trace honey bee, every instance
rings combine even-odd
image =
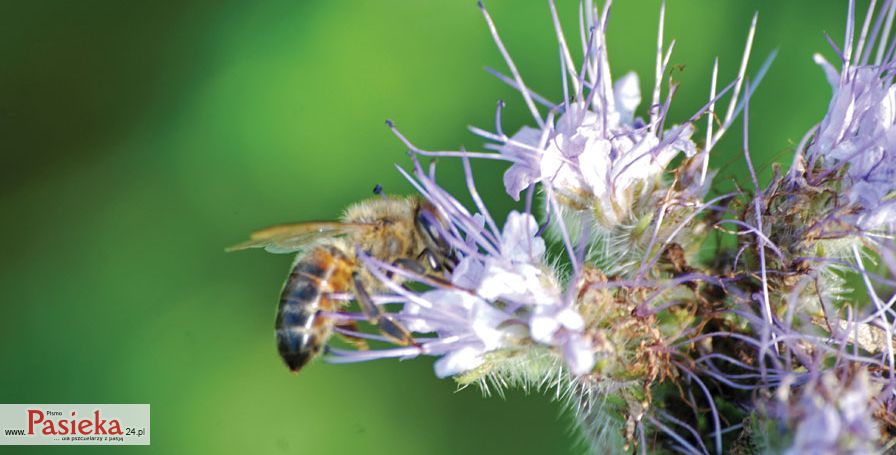
[[[281,293],[275,323],[276,340],[279,354],[291,371],[296,372],[318,355],[328,341],[337,325],[357,330],[353,322],[336,321],[326,314],[338,311],[347,305],[347,301],[333,298],[332,294],[351,293],[357,301],[367,320],[387,338],[399,344],[408,345],[414,343],[410,332],[391,315],[382,311],[371,299],[369,292],[383,289],[383,285],[361,263],[355,252],[359,249],[380,260],[417,273],[436,276],[452,268],[456,260],[445,238],[447,223],[431,203],[419,197],[391,197],[381,196],[359,202],[347,208],[341,221],[309,222],[273,226],[253,233],[248,241],[232,247],[228,251],[261,248],[273,253],[298,253]]]

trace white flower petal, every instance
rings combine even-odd
[[[504,226],[502,234],[502,242],[501,247],[503,255],[513,261],[528,262],[539,260],[546,250],[544,239],[535,236],[538,229],[538,224],[535,219],[531,214],[524,214],[514,211],[509,214]]]
[[[498,149],[501,154],[511,159],[514,163],[505,171],[504,178],[505,189],[510,196],[518,200],[521,191],[537,181],[540,175],[540,154],[536,150],[541,137],[541,131],[530,127],[525,126],[511,137],[511,142]]]
[[[629,72],[614,83],[615,108],[620,117],[619,121],[627,124],[631,124],[633,119],[634,113],[641,101],[641,97],[639,83],[639,78],[635,72]]]
[[[612,145],[608,140],[601,138],[594,138],[589,141],[586,147],[586,151],[579,156],[578,160],[580,169],[584,180],[599,199],[605,196],[609,184],[608,173],[611,167],[611,163],[610,154]]]
[[[595,362],[593,349],[590,342],[585,338],[581,336],[574,336],[566,344],[564,350],[564,355],[566,362],[571,374],[576,375],[581,375],[589,373],[594,369]]]
[[[498,349],[504,345],[505,333],[497,328],[508,319],[507,315],[484,301],[478,301],[474,309],[473,330],[483,344],[486,351]]]
[[[575,331],[580,331],[584,329],[584,320],[578,312],[571,308],[566,308],[557,313],[556,318],[565,328]]]
[[[548,315],[538,315],[532,317],[529,322],[531,338],[539,343],[548,344],[553,344],[554,338],[554,334],[559,330],[561,325],[559,321]]]
[[[442,378],[453,376],[473,369],[479,366],[483,363],[482,352],[478,349],[469,346],[465,346],[446,354],[434,363],[434,369],[437,377]]]

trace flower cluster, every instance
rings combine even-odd
[[[408,329],[422,335],[415,340],[415,346],[370,352],[332,351],[340,362],[397,356],[406,357],[422,354],[440,356],[435,365],[437,377],[446,377],[464,374],[483,377],[500,364],[554,351],[572,374],[581,375],[591,371],[595,362],[591,344],[585,336],[583,318],[573,306],[572,294],[562,287],[555,271],[545,263],[546,245],[539,233],[539,225],[530,213],[511,212],[501,230],[481,203],[482,212],[472,214],[451,195],[435,183],[434,173],[426,174],[416,159],[414,176],[405,174],[446,223],[437,235],[446,241],[456,263],[438,279],[401,269],[360,252],[360,256],[367,270],[386,284],[394,294],[389,301],[403,303],[403,308],[396,316]],[[400,274],[406,279],[428,287],[426,291],[416,293],[386,277],[391,273]],[[479,201],[472,177],[468,174],[471,192]]]
[[[429,354],[444,356],[436,362],[436,372],[439,377],[453,376],[482,367],[487,355],[501,353],[510,356],[518,353],[519,347],[531,344],[558,349],[572,374],[584,374],[592,370],[594,361],[590,345],[583,337],[584,320],[564,295],[554,271],[544,263],[546,248],[544,241],[538,234],[539,227],[533,215],[511,212],[499,232],[488,211],[471,215],[450,195],[425,174],[418,172],[416,176],[423,194],[431,201],[442,202],[438,207],[452,223],[453,231],[443,233],[458,253],[458,262],[445,283],[440,283],[433,289],[417,295],[399,290],[408,299],[400,316],[414,332],[436,334],[435,338],[420,341],[423,351]]]
[[[589,207],[592,200],[601,201],[594,209],[601,224],[612,226],[631,218],[631,205],[638,196],[649,191],[671,160],[683,151],[689,157],[696,154],[696,147],[690,138],[694,126],[677,127],[666,133],[666,139],[662,142],[652,129],[660,119],[656,119],[649,125],[634,117],[634,112],[641,100],[638,77],[635,73],[629,73],[618,80],[612,88],[608,85],[604,90],[612,101],[605,104],[593,102],[590,108],[583,102],[572,102],[554,125],[547,125],[540,131],[531,127],[524,127],[499,147],[499,151],[515,163],[505,172],[504,181],[508,193],[517,200],[522,190],[538,182],[551,186],[566,203],[575,207]]]
[[[850,65],[847,59],[840,73],[819,54],[814,59],[822,66],[833,88],[834,94],[827,114],[818,127],[813,140],[806,150],[809,169],[819,165],[826,173],[837,172],[842,168],[844,175],[842,193],[857,209],[847,221],[862,230],[896,232],[896,156],[896,97],[896,86],[893,82],[894,69],[891,64],[880,61],[881,55],[873,65]]]
[[[874,403],[881,390],[870,381],[870,375],[866,369],[851,371],[847,368],[831,368],[822,373],[817,370],[805,384],[786,382],[778,387],[774,393],[759,403],[759,412],[765,419],[752,421],[754,431],[761,435],[755,439],[753,449],[767,453],[801,454],[806,453],[841,454],[860,454],[873,453],[878,449],[880,438],[880,425],[867,404]]]
[[[386,289],[373,301],[401,305],[388,314],[414,334],[411,343],[370,351],[330,349],[331,361],[344,362],[392,357],[436,356],[435,375],[470,384],[556,389],[569,402],[594,450],[675,450],[690,453],[773,450],[791,453],[866,453],[890,444],[896,431],[896,324],[896,83],[896,38],[889,37],[896,6],[892,0],[876,9],[873,1],[856,40],[855,3],[849,2],[847,34],[838,69],[816,55],[835,90],[827,114],[801,141],[791,169],[762,189],[749,152],[749,102],[775,55],[770,55],[747,82],[747,71],[757,20],[753,17],[737,77],[722,88],[717,87],[717,60],[706,105],[679,123],[666,119],[677,86],[671,79],[664,99],[663,90],[673,44],[663,46],[664,4],[660,10],[655,83],[645,117],[638,116],[642,99],[639,77],[632,72],[613,79],[605,41],[611,3],[598,8],[586,0],[580,20],[582,59],[577,64],[567,43],[554,2],[549,1],[563,72],[563,101],[553,104],[526,85],[483,4],[479,7],[511,73],[496,76],[518,90],[535,123],[505,135],[499,102],[494,131],[473,127],[472,131],[487,140],[486,151],[429,151],[419,148],[387,122],[411,154],[413,173],[400,169],[442,221],[432,227],[451,260],[443,269],[408,270],[358,250],[363,267]],[[752,188],[707,199],[714,173],[708,168],[710,153],[738,117],[743,118],[745,159]],[[526,203],[499,226],[479,195],[470,166],[474,158],[507,161],[503,181],[508,197]],[[458,158],[475,210],[470,209],[436,183],[435,164],[426,169],[420,161],[429,157]],[[698,121],[706,118],[705,141],[695,141]],[[713,231],[731,241],[709,242]],[[725,98],[728,108],[717,113],[715,106]]]
[[[870,453],[876,450],[876,445],[880,435],[878,426],[872,414],[868,412],[868,404],[873,398],[867,372],[862,370],[847,377],[850,383],[843,384],[833,371],[827,372],[817,381],[807,385],[800,396],[792,406],[797,409],[792,409],[795,429],[792,444],[785,453],[789,454],[810,453],[840,453],[859,454]]]

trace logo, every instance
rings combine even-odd
[[[150,404],[0,404],[0,445],[150,445]]]

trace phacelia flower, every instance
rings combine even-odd
[[[762,190],[748,149],[749,99],[774,58],[773,52],[748,84],[746,74],[757,22],[754,15],[736,79],[717,90],[718,59],[714,66],[708,102],[690,117],[673,123],[666,117],[677,86],[671,79],[664,99],[662,89],[674,44],[663,45],[664,3],[660,9],[655,83],[643,113],[640,80],[635,72],[614,77],[610,70],[606,37],[611,1],[599,9],[588,0],[582,5],[579,25],[583,45],[581,63],[575,63],[553,2],[549,0],[562,66],[563,101],[554,104],[527,86],[483,5],[479,5],[511,75],[493,73],[520,92],[534,123],[508,136],[502,126],[503,101],[498,103],[494,132],[473,126],[472,131],[488,141],[485,152],[422,150],[387,122],[408,150],[415,170],[403,173],[439,219],[427,233],[444,251],[427,264],[425,251],[407,267],[385,262],[358,247],[360,265],[380,282],[370,300],[408,333],[404,338],[351,331],[350,335],[390,344],[370,350],[328,349],[333,362],[433,356],[436,376],[488,388],[490,384],[553,391],[573,409],[582,432],[596,452],[670,450],[688,453],[723,453],[728,449],[761,450],[766,434],[782,436],[764,448],[792,453],[868,453],[879,448],[880,427],[896,433],[896,276],[880,277],[865,266],[878,259],[896,275],[896,98],[896,41],[888,37],[896,11],[896,0],[886,0],[875,20],[873,1],[858,41],[854,46],[854,1],[850,1],[847,37],[839,70],[816,55],[835,91],[825,118],[803,139],[791,170]],[[753,189],[707,198],[714,173],[708,167],[710,153],[741,112],[744,120],[744,155]],[[471,159],[508,161],[503,177],[504,191],[525,208],[511,211],[500,226],[485,205],[473,180]],[[460,158],[472,206],[467,207],[436,182],[435,164],[424,170],[422,157]],[[844,277],[848,272],[863,283],[868,298],[850,302]],[[361,315],[338,311],[332,316],[371,322],[382,315],[373,310]],[[698,119],[707,117],[704,140],[695,139]],[[728,108],[717,116],[716,103],[728,96]],[[714,231],[721,240],[708,242]]]
[[[502,132],[501,115],[504,104],[499,102],[494,133],[473,127],[474,132],[491,141],[486,147],[498,153],[421,150],[389,124],[410,152],[415,164],[413,177],[406,175],[418,191],[447,221],[440,234],[453,251],[457,263],[439,279],[405,271],[360,253],[364,266],[390,289],[379,300],[403,306],[394,315],[415,333],[414,345],[367,352],[331,350],[337,362],[387,357],[437,356],[434,369],[439,377],[453,377],[462,384],[556,385],[558,395],[568,396],[591,442],[624,441],[656,431],[646,427],[644,417],[652,412],[653,388],[705,386],[687,366],[673,359],[675,341],[697,330],[693,309],[676,308],[676,299],[695,299],[698,281],[717,281],[686,266],[710,231],[698,215],[705,210],[720,210],[716,204],[730,195],[704,202],[713,175],[706,170],[710,151],[743,108],[737,101],[743,88],[752,93],[772,59],[766,61],[752,84],[746,85],[746,69],[756,25],[754,16],[737,79],[716,91],[717,63],[707,104],[681,123],[673,124],[666,119],[674,88],[661,100],[663,81],[674,44],[666,48],[661,40],[665,8],[661,8],[656,78],[646,120],[636,115],[642,99],[638,76],[632,72],[612,81],[605,37],[611,4],[604,5],[602,14],[588,2],[582,19],[584,64],[577,70],[563,36],[553,3],[549,1],[560,46],[564,72],[564,101],[552,104],[527,87],[499,37],[494,22],[481,5],[484,16],[513,77],[497,76],[519,90],[537,126],[521,128],[510,138]],[[503,177],[506,191],[516,201],[526,192],[526,211],[510,213],[500,229],[483,204],[474,185],[469,160],[475,158],[498,159],[511,162]],[[436,183],[434,171],[424,172],[418,157],[460,157],[476,210],[473,214]],[[692,138],[696,120],[709,116],[706,146],[700,151]],[[532,212],[536,184],[541,186],[546,214],[541,227]],[[717,130],[713,132],[715,103],[728,94],[732,98]],[[561,257],[549,258],[543,232],[550,232],[565,252]],[[669,268],[678,281],[667,283],[657,280]],[[672,385],[679,377],[678,368],[685,372],[687,385]],[[669,413],[650,415],[660,427]],[[681,252],[679,259],[663,259],[668,251]],[[389,274],[402,275],[405,286],[389,279]],[[536,101],[548,107],[547,116],[541,117]],[[682,154],[682,164],[670,170],[671,161]],[[616,274],[633,278],[629,281],[606,278]],[[713,410],[715,429],[720,431],[718,412]],[[611,260],[615,265],[597,269]]]
[[[770,311],[766,312],[766,332],[771,333],[783,327],[781,336],[788,337],[787,331],[793,329],[802,336],[818,321],[824,321],[824,327],[829,333],[850,317],[860,321],[858,328],[871,321],[866,315],[883,313],[876,296],[869,302],[849,301],[850,287],[845,277],[862,275],[868,283],[874,275],[865,274],[862,256],[882,253],[887,238],[891,238],[896,225],[896,85],[893,81],[895,39],[889,36],[896,7],[888,1],[878,9],[873,1],[860,28],[855,25],[855,1],[850,1],[843,50],[832,44],[841,62],[839,70],[818,54],[814,56],[833,88],[833,95],[823,119],[805,135],[798,147],[794,162],[786,175],[777,177],[757,198],[760,203],[742,218],[760,217],[765,221],[756,224],[756,231],[763,233],[763,239],[752,244],[754,255],[762,256],[762,274],[773,269],[775,275],[762,278],[767,306],[790,307],[779,327],[774,327]],[[874,322],[880,330],[892,325],[887,319]],[[846,308],[857,313],[848,315],[841,312]],[[805,328],[794,322],[802,319]],[[764,255],[767,248],[775,254]]]
[[[851,6],[845,48],[838,56],[842,63],[839,71],[820,54],[814,56],[815,61],[821,66],[833,89],[833,95],[826,114],[814,131],[814,136],[806,148],[805,156],[809,170],[818,165],[822,171],[819,177],[842,176],[842,191],[846,200],[856,209],[842,218],[863,231],[896,232],[896,87],[894,76],[896,59],[892,51],[892,41],[881,33],[885,18],[889,15],[888,24],[892,21],[893,8],[888,4],[871,31],[871,39],[865,39],[870,22],[866,21],[859,39],[855,42],[854,5]]]
[[[377,357],[427,355],[440,356],[434,365],[438,377],[458,376],[480,370],[479,375],[486,374],[499,363],[528,355],[530,350],[556,355],[573,375],[587,374],[594,366],[593,348],[584,333],[584,323],[552,269],[545,264],[546,247],[535,218],[529,213],[511,212],[500,231],[487,211],[471,214],[452,196],[436,184],[432,176],[425,174],[418,164],[411,179],[423,195],[447,222],[440,235],[456,255],[457,263],[439,281],[401,270],[370,257],[362,256],[368,269],[383,279],[395,294],[389,300],[404,305],[397,317],[412,331],[421,334],[413,348],[397,348],[379,353],[337,351],[340,361],[361,360]],[[393,283],[384,275],[388,272],[405,274],[408,280],[429,286],[428,290],[417,292]]]
[[[556,125],[546,125],[543,132],[524,126],[498,151],[517,161],[505,172],[504,180],[508,193],[517,200],[522,190],[537,182],[552,186],[562,200],[573,207],[584,208],[595,202],[601,205],[595,208],[604,224],[613,225],[629,219],[632,202],[644,192],[650,191],[658,178],[672,159],[681,152],[693,157],[697,148],[691,140],[693,125],[679,126],[667,132],[664,142],[642,120],[634,118],[634,111],[641,99],[637,74],[629,73],[616,83],[614,88],[607,87],[606,91],[612,94],[614,101],[606,105],[587,108],[581,103],[571,103],[568,110],[561,115]]]
[[[485,14],[493,36],[513,76],[496,75],[520,91],[537,126],[524,126],[511,136],[504,134],[499,107],[494,133],[478,128],[472,130],[490,141],[485,147],[498,152],[499,158],[512,162],[503,177],[505,189],[512,198],[519,200],[524,191],[540,184],[545,197],[544,211],[559,221],[549,224],[547,232],[554,238],[561,238],[560,231],[568,233],[567,243],[574,243],[584,236],[588,246],[588,259],[607,267],[607,272],[615,274],[634,264],[646,264],[662,245],[656,241],[669,242],[684,228],[701,229],[697,215],[713,204],[704,202],[713,175],[706,170],[710,152],[743,107],[736,102],[744,86],[747,65],[756,23],[754,17],[737,79],[716,92],[717,63],[707,104],[678,125],[668,121],[667,113],[677,85],[671,81],[669,93],[662,100],[662,91],[674,41],[666,48],[663,43],[664,5],[661,9],[656,61],[656,74],[646,120],[636,113],[643,99],[638,74],[630,72],[614,80],[610,69],[606,36],[611,1],[600,11],[588,2],[581,20],[583,62],[580,66],[574,63],[554,5],[550,3],[562,61],[564,98],[560,103],[550,103],[527,86],[499,36],[489,14]],[[700,155],[693,139],[696,121],[705,115],[709,117],[706,144]],[[715,104],[721,97],[731,94],[731,101],[718,129],[713,133]],[[689,236],[678,240],[690,255],[699,247]],[[753,91],[773,59],[774,54],[765,63],[748,89]],[[668,166],[676,156],[685,156],[684,164],[672,170]],[[535,101],[545,104],[549,111],[543,118]]]
[[[879,452],[880,430],[874,418],[874,410],[879,406],[874,402],[878,391],[870,381],[867,370],[861,369],[854,372],[829,370],[796,389],[794,394],[788,383],[775,393],[774,402],[769,404],[769,412],[778,423],[774,431],[767,434],[758,434],[757,438],[766,449],[792,455],[809,453],[820,454],[864,454]]]

